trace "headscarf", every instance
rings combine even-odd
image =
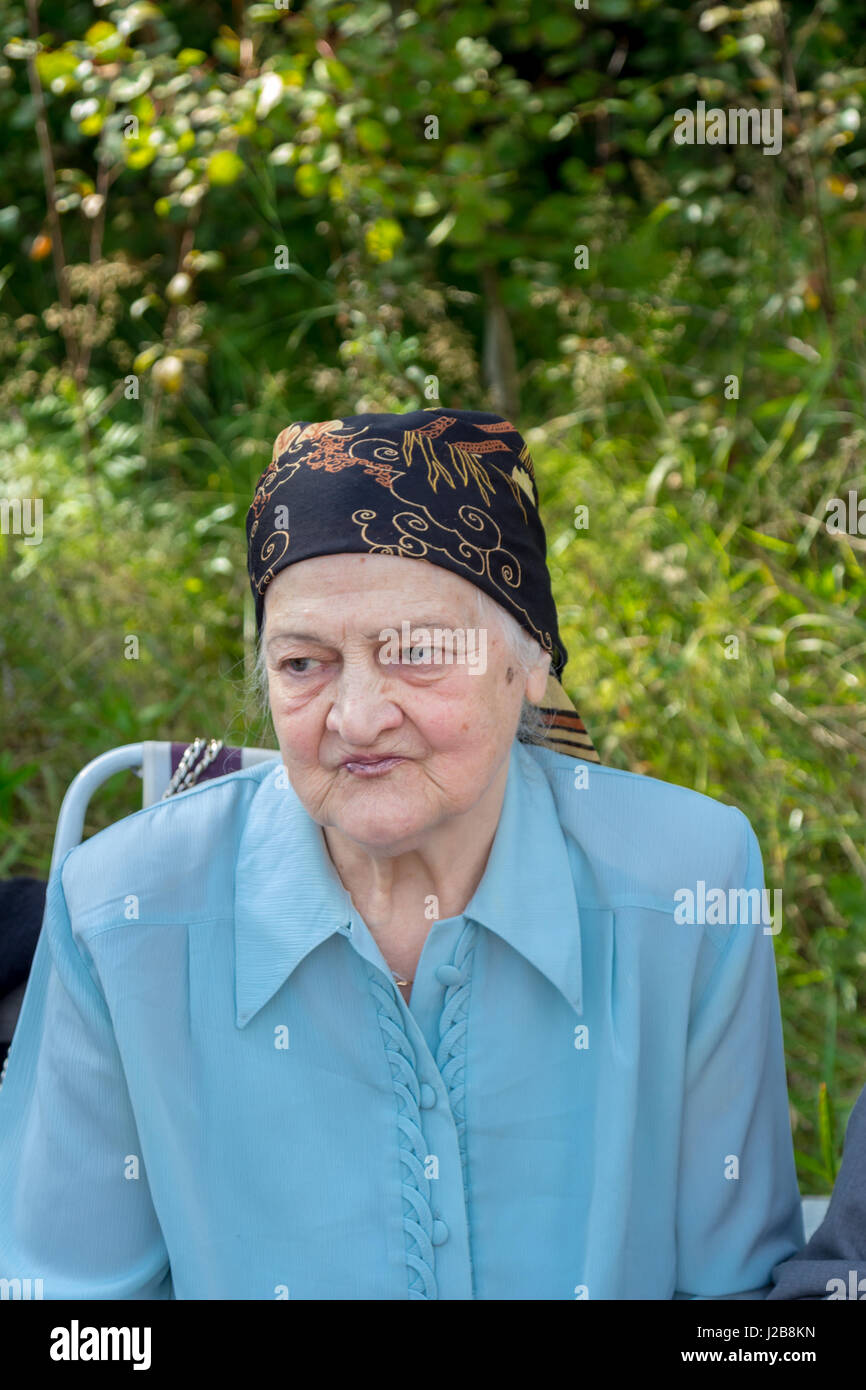
[[[315,423],[294,422],[280,432],[274,444],[271,464],[260,477],[246,520],[249,577],[255,603],[257,631],[261,633],[266,585],[286,566],[313,557],[351,552],[400,556],[434,563],[473,583],[507,610],[552,658],[542,709],[547,731],[531,740],[578,759],[601,762],[580,716],[562,686],[560,678],[568,656],[560,636],[546,560],[546,537],[540,517],[533,463],[526,442],[510,422],[492,413],[436,407],[402,414],[367,414]]]

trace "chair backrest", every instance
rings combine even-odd
[[[278,749],[213,746],[213,741],[196,740],[192,743],[149,741],[119,746],[95,758],[80,771],[70,784],[60,808],[50,868],[51,873],[69,850],[81,842],[87,809],[92,795],[113,774],[124,769],[133,769],[143,780],[142,806],[148,806],[161,799],[185,756],[191,761],[190,772],[195,784],[210,778],[215,778],[262,761],[268,761],[281,757]],[[212,759],[201,767],[209,753]]]
[[[826,1214],[830,1200],[830,1196],[807,1196],[802,1198],[802,1206],[804,1222],[805,1238],[807,1242],[821,1224]]]
[[[87,810],[93,794],[110,776],[124,769],[134,770],[143,780],[142,806],[146,807],[160,800],[174,779],[181,782],[184,776],[190,777],[192,785],[262,762],[281,757],[278,749],[227,747],[220,742],[197,739],[191,743],[150,741],[119,746],[93,759],[72,780],[61,804],[55,835],[50,870],[52,874],[69,850],[81,843]],[[27,985],[25,981],[0,1000],[0,1085],[5,1072],[6,1043],[13,1037]],[[181,783],[175,793],[186,789]],[[177,777],[183,762],[183,773]]]

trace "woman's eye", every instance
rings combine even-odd
[[[290,674],[301,675],[307,674],[307,669],[299,669],[304,667],[304,663],[314,662],[315,658],[289,658],[280,663],[278,670],[288,670]]]
[[[404,659],[410,664],[429,664],[433,661],[434,655],[434,648],[428,644],[418,644],[408,649],[408,658],[404,654]]]

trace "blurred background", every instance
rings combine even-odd
[[[244,516],[277,432],[291,422],[438,405],[497,411],[516,423],[534,456],[568,663],[564,678],[605,763],[698,789],[744,810],[761,840],[768,888],[783,890],[783,928],[775,939],[798,1175],[803,1193],[830,1191],[849,1111],[866,1078],[866,848],[864,295],[866,24],[861,0],[722,5],[641,0],[501,0],[399,3],[148,3],[5,0],[0,17],[0,599],[0,876],[47,876],[57,811],[69,780],[94,755],[131,740],[205,737],[275,747],[274,735],[247,697],[255,628],[245,566]],[[675,113],[698,107],[780,110],[783,147],[773,156],[756,144],[678,144]],[[128,773],[111,779],[90,806],[88,834],[139,807],[141,784]],[[42,500],[41,540],[27,533],[23,499]],[[830,526],[835,498],[845,502],[848,524]]]

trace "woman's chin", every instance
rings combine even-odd
[[[407,802],[405,794],[383,789],[379,783],[342,797],[332,805],[328,823],[359,844],[380,848],[396,845],[424,833],[436,820],[431,817],[429,806],[418,807],[415,811]]]

